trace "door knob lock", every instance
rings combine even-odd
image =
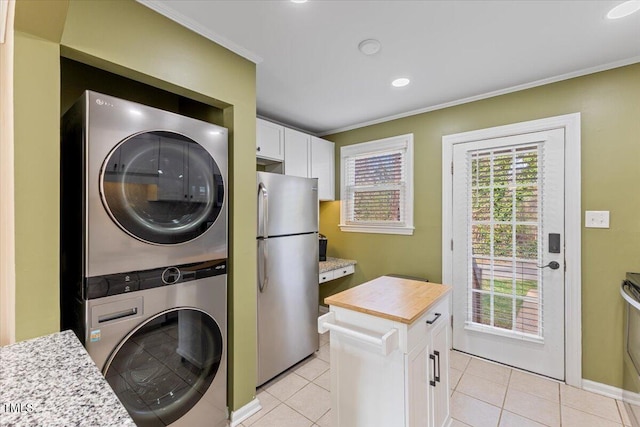
[[[552,261],[546,265],[542,266],[538,266],[538,268],[545,268],[549,267],[550,269],[555,270],[559,269],[560,265],[559,263],[555,261]]]

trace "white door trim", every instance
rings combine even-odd
[[[582,389],[581,290],[581,144],[580,112],[565,115],[443,136],[442,141],[442,219],[443,223],[442,246],[442,283],[451,285],[453,269],[451,244],[453,235],[453,197],[452,176],[453,146],[457,144],[561,128],[565,129],[565,198],[564,202],[565,224],[565,264],[566,268],[565,299],[565,383]]]
[[[16,338],[15,317],[15,244],[14,149],[13,85],[14,27],[15,1],[11,0],[8,2],[2,1],[2,7],[0,11],[0,30],[2,38],[0,42],[0,106],[0,346],[14,343]]]

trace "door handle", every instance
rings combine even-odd
[[[262,237],[267,238],[268,216],[268,193],[266,187],[264,183],[260,183],[258,187],[258,194],[262,193],[262,220],[263,230]]]
[[[267,285],[269,280],[268,273],[268,239],[266,238],[264,239],[263,240],[263,285],[261,289],[261,292],[263,292]]]
[[[137,306],[129,309],[114,313],[103,315],[98,317],[98,323],[102,323],[111,321],[125,318],[127,317],[136,315],[138,312]]]
[[[559,263],[555,261],[552,261],[546,265],[542,266],[536,266],[541,269],[549,267],[550,269],[555,270],[559,269],[560,265]]]
[[[263,292],[268,283],[268,270],[267,266],[268,258],[268,211],[268,192],[265,185],[261,182],[258,187],[258,192],[259,196],[262,192],[262,224],[263,230],[262,234],[263,254],[262,258],[263,262],[263,279],[262,283],[258,278],[258,282],[260,292]]]
[[[440,352],[434,350],[434,354],[437,359],[437,374],[436,376],[434,372],[434,377],[436,382],[440,382],[440,378],[441,374],[440,369]]]
[[[258,272],[258,284],[259,290],[262,294],[268,283],[268,270],[267,266],[268,258],[268,239],[264,238],[257,241],[262,243],[262,273],[263,281],[260,280],[260,272]]]

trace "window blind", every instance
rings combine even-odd
[[[541,176],[540,147],[536,144],[506,149],[472,151],[468,153],[468,193],[469,201],[468,220],[469,276],[468,285],[468,322],[517,334],[527,334],[543,338],[541,280],[540,271],[537,267],[541,254],[541,205],[540,194]]]
[[[399,150],[363,154],[346,157],[345,174],[346,201],[346,224],[379,224],[404,226],[406,217],[406,147]]]

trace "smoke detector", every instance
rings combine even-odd
[[[373,55],[377,53],[380,49],[381,45],[379,41],[374,39],[367,39],[359,42],[358,48],[363,54],[368,55]]]

